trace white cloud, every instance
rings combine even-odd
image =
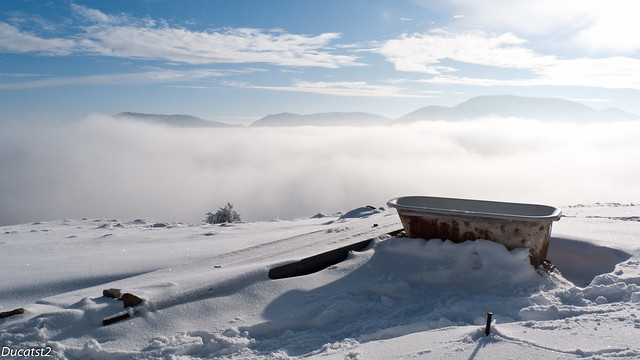
[[[52,55],[84,54],[135,59],[150,59],[190,64],[235,63],[267,63],[282,66],[301,66],[334,68],[360,65],[354,55],[334,54],[329,44],[341,36],[337,33],[324,33],[317,35],[292,34],[278,30],[267,31],[249,28],[239,28],[211,31],[194,31],[180,27],[172,27],[162,20],[131,18],[125,15],[113,16],[79,5],[72,5],[72,12],[89,24],[79,27],[80,31],[63,39],[45,39],[23,31],[8,24],[0,23],[0,51],[17,53],[36,52]]]
[[[259,86],[243,83],[239,83],[229,84],[240,87],[281,91],[304,92],[327,95],[346,96],[383,97],[432,97],[425,94],[405,93],[402,88],[391,85],[373,85],[366,82],[320,82],[296,81],[290,86]]]
[[[73,14],[84,19],[84,20],[97,22],[102,23],[115,23],[120,22],[125,19],[123,17],[119,18],[114,16],[107,15],[98,10],[85,7],[77,4],[71,3],[70,7]]]
[[[313,36],[263,32],[257,29],[230,29],[214,32],[196,32],[181,28],[155,27],[145,27],[125,25],[105,26],[90,29],[80,44],[83,49],[90,54],[128,58],[154,59],[193,64],[228,63],[267,63],[283,66],[309,66],[333,68],[344,66],[358,65],[354,56],[332,54],[324,50],[332,40],[339,38],[339,34],[329,33]]]
[[[570,29],[584,26],[586,22],[592,19],[593,13],[587,4],[591,0],[538,0],[534,1],[522,0],[491,0],[477,1],[449,0],[449,5],[453,7],[453,12],[464,14],[464,21],[468,24],[474,26],[481,25],[493,29],[505,31],[513,31],[524,34],[545,34],[556,33]]]
[[[556,85],[591,86],[597,87],[612,88],[617,88],[640,89],[640,59],[625,57],[610,57],[612,58],[592,59],[580,59],[558,60],[552,64],[541,69],[541,80],[549,84]]]
[[[379,52],[395,65],[396,69],[402,71],[414,71],[432,74],[438,74],[456,71],[456,68],[440,65],[442,60],[449,59],[461,62],[500,67],[527,69],[551,62],[553,58],[549,56],[540,56],[521,46],[527,40],[521,39],[510,33],[493,36],[480,31],[475,31],[458,34],[451,34],[441,30],[423,34],[404,34],[398,39],[388,40],[379,48]]]
[[[0,22],[0,52],[18,53],[39,52],[45,55],[68,55],[72,53],[75,42],[69,39],[54,38],[48,39],[42,38],[27,32],[22,32],[17,28],[9,24]]]
[[[596,16],[590,26],[578,32],[573,38],[580,44],[595,52],[603,52],[619,54],[636,54],[640,49],[640,21],[637,20],[640,13],[640,2],[636,1],[613,0],[611,1],[598,1],[591,4],[592,13]]]
[[[590,52],[612,55],[630,55],[640,49],[640,40],[637,36],[640,31],[640,22],[636,21],[640,10],[640,3],[635,0],[612,0],[608,1],[594,0],[492,0],[478,1],[456,0],[415,0],[428,8],[446,9],[453,15],[463,14],[458,22],[450,24],[450,29],[476,29],[481,28],[487,31],[502,32],[513,32],[520,36],[551,39],[565,47],[569,46],[574,51],[580,51],[581,46]]]
[[[559,206],[600,201],[640,202],[640,187],[636,186],[640,173],[640,122],[578,124],[544,123],[531,120],[486,118],[481,120],[456,122],[426,122],[400,126],[361,128],[270,128],[180,129],[128,122],[119,122],[97,117],[71,127],[24,128],[6,128],[0,134],[0,224],[80,217],[133,219],[144,218],[162,221],[202,222],[205,213],[231,201],[246,221],[309,216],[321,212],[330,213],[365,205],[381,206],[392,197],[414,194],[543,203]]]
[[[420,72],[435,75],[424,82],[447,84],[459,84],[489,86],[500,85],[527,86],[543,85],[566,86],[588,86],[610,88],[640,89],[640,59],[619,56],[595,59],[585,58],[568,59],[549,55],[540,55],[524,46],[528,43],[510,33],[496,35],[475,31],[458,34],[453,34],[443,31],[429,33],[406,35],[383,43],[379,50],[399,71],[407,71]],[[444,60],[451,60],[464,64],[489,66],[498,69],[515,69],[528,71],[529,77],[503,79],[495,79],[478,76],[459,75],[462,67],[442,66]]]

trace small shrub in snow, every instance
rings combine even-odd
[[[211,224],[231,223],[236,222],[241,222],[241,216],[237,212],[233,210],[233,204],[228,203],[224,208],[220,208],[217,212],[213,213],[209,212],[206,214],[207,218],[205,219],[206,223]]]

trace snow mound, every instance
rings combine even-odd
[[[372,206],[365,206],[363,207],[355,208],[341,215],[339,218],[341,220],[357,218],[363,218],[374,214],[378,214],[384,211],[384,209],[378,209]]]
[[[346,359],[433,358],[472,358],[631,359],[640,357],[640,261],[638,206],[597,206],[568,208],[567,214],[554,228],[548,255],[558,269],[551,271],[531,266],[527,249],[508,250],[497,243],[481,240],[462,243],[373,235],[396,227],[396,213],[364,207],[344,214],[276,222],[211,225],[153,227],[154,222],[70,221],[3,227],[0,257],[12,274],[3,278],[0,310],[22,306],[25,313],[0,320],[0,343],[12,349],[47,348],[54,359],[181,359],[342,358]],[[343,245],[343,239],[358,240],[375,238],[365,250],[351,253],[346,260],[310,275],[273,280],[268,278],[268,270]],[[99,291],[112,285],[114,279],[145,300],[146,307],[126,310],[119,301],[100,297]],[[129,311],[132,318],[103,327],[100,321],[120,311]],[[483,334],[487,311],[495,314],[490,337]]]
[[[412,333],[446,327],[483,324],[488,311],[494,311],[500,321],[512,321],[519,318],[519,310],[530,303],[529,298],[543,291],[565,286],[567,282],[556,274],[534,269],[530,264],[528,251],[524,249],[509,251],[501,245],[492,242],[481,240],[456,244],[449,241],[400,238],[393,238],[375,244],[366,252],[353,254],[350,259],[327,270],[335,280],[309,291],[291,290],[276,298],[265,307],[263,314],[267,321],[239,329],[256,342],[255,348],[265,353],[284,348],[289,355],[302,355],[323,349],[327,338],[343,341],[369,342],[397,337]],[[329,275],[313,274],[310,278]],[[290,282],[304,281],[289,278]]]

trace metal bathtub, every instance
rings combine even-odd
[[[508,249],[521,248],[528,248],[532,256],[532,263],[536,264],[545,260],[553,221],[557,221],[561,216],[561,210],[555,207],[544,205],[464,199],[422,196],[407,196],[392,199],[386,204],[391,207],[396,208],[407,236],[411,238],[438,239],[449,240],[455,242],[463,242],[469,240],[483,239],[492,241],[502,244]]]

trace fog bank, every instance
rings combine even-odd
[[[310,216],[319,212],[332,213],[363,205],[383,206],[389,198],[405,195],[427,195],[541,203],[559,206],[580,203],[607,202],[639,202],[640,154],[640,122],[573,124],[540,122],[513,118],[488,118],[458,122],[426,122],[403,125],[361,128],[349,127],[241,128],[184,129],[116,120],[96,115],[74,125],[53,127],[4,127],[0,136],[0,225],[67,218],[115,218],[125,220],[140,218],[161,221],[201,222],[206,213],[231,202],[245,221],[280,219]]]

